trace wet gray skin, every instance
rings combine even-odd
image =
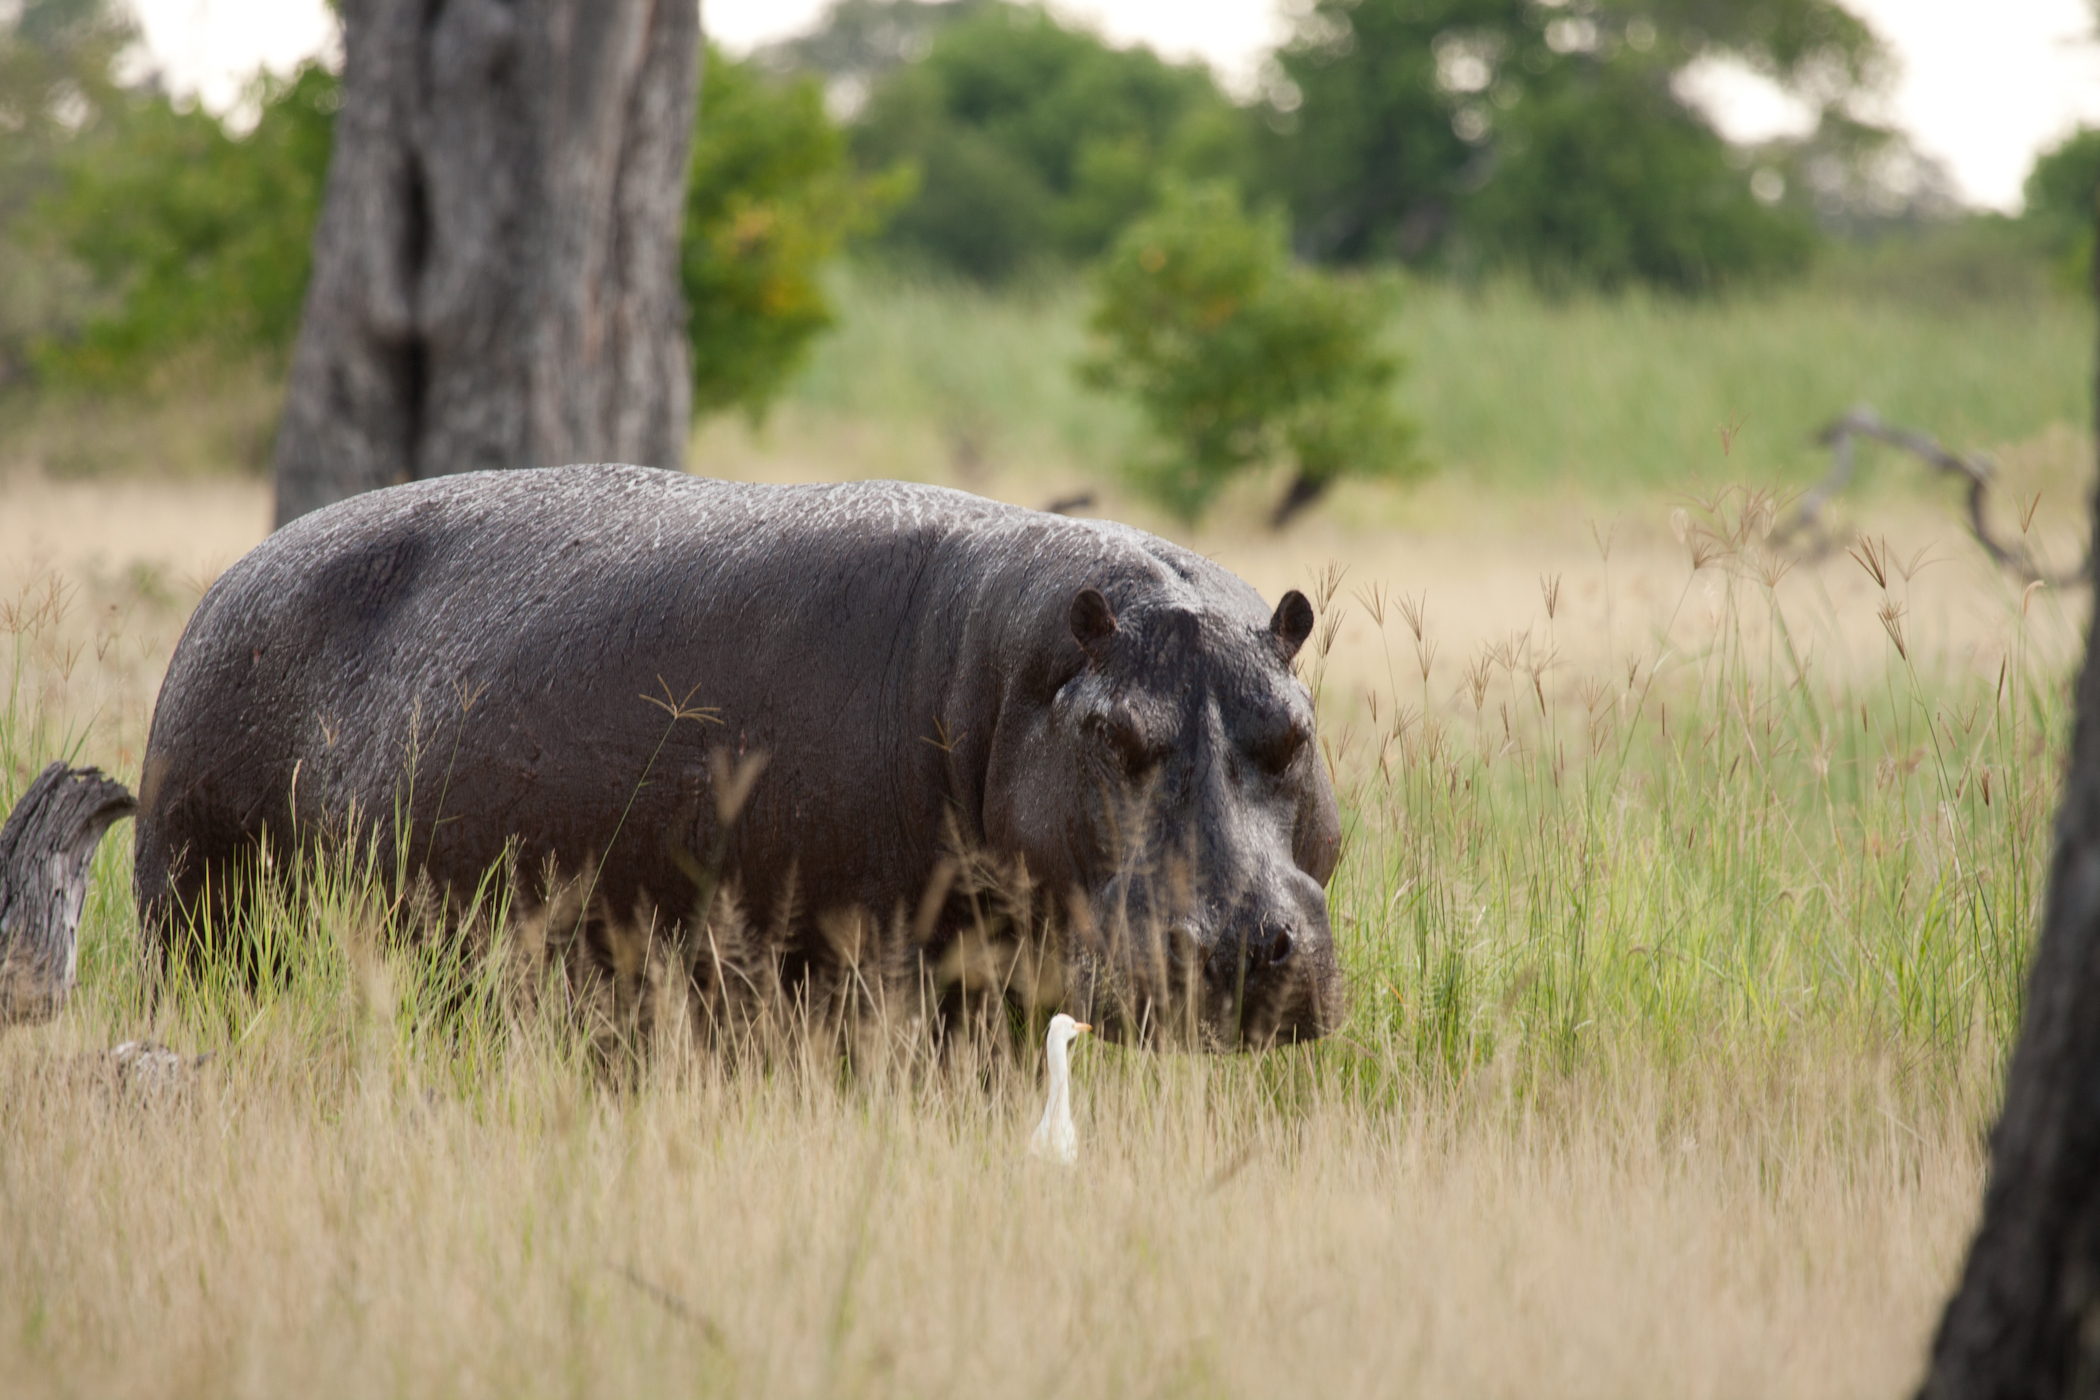
[[[1333,1028],[1343,1002],[1323,893],[1340,845],[1335,799],[1312,737],[1311,700],[1288,666],[1313,624],[1310,606],[1294,591],[1273,609],[1232,573],[1170,543],[1125,526],[1045,515],[942,489],[889,483],[786,487],[722,483],[628,466],[450,476],[353,498],[292,522],[227,571],[201,602],[173,656],[153,719],[142,783],[135,877],[149,935],[173,950],[199,912],[219,910],[263,845],[311,850],[355,834],[376,843],[377,869],[427,873],[438,889],[462,899],[512,850],[517,871],[588,876],[603,910],[690,923],[705,855],[791,969],[826,955],[819,921],[843,909],[916,924],[929,967],[982,916],[966,899],[927,900],[963,846],[1028,881],[1055,916],[1025,931],[1069,963],[1064,1000],[1117,1035],[1179,1027],[1218,1048],[1311,1038]],[[767,760],[730,827],[718,818],[723,777],[760,752]]]

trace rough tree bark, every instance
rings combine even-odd
[[[107,827],[137,810],[131,792],[96,769],[71,769],[55,761],[30,785],[0,828],[0,1025],[49,1019],[61,1009],[75,979],[78,927],[84,906],[89,864]]]
[[[1982,1217],[1958,1288],[1940,1322],[1920,1400],[2100,1395],[2100,606],[2095,607],[2077,688],[2074,728],[2044,911],[2021,1033],[2011,1061],[2003,1110],[1993,1133]],[[2100,562],[2088,551],[2088,585],[2100,585]],[[2100,355],[2096,355],[2095,416],[2100,420]],[[2096,487],[2093,519],[2100,530],[2100,487]],[[2100,293],[2100,260],[2095,260],[2096,293]]]
[[[690,384],[677,259],[698,74],[700,33],[697,0],[342,0],[346,59],[328,184],[274,462],[278,523],[363,490],[451,472],[609,460],[678,467],[689,420]]]

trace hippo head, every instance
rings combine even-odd
[[[1133,589],[1120,610],[1096,587],[1077,590],[1064,610],[1063,664],[1046,676],[1021,738],[994,761],[986,812],[997,843],[1024,856],[1033,875],[1069,899],[1074,1009],[1112,1036],[1183,1035],[1217,1049],[1321,1037],[1338,1022],[1344,1002],[1323,890],[1338,858],[1340,827],[1334,795],[1315,741],[1311,696],[1289,667],[1313,627],[1313,610],[1301,592],[1288,592],[1270,616],[1242,585],[1228,591]]]

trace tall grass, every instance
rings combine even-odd
[[[1010,1062],[951,1063],[937,1076],[843,1081],[824,1064],[782,1065],[764,1077],[671,1052],[632,1090],[608,1091],[554,1045],[520,1034],[465,1086],[426,1070],[452,1052],[409,1035],[383,995],[315,996],[325,1017],[275,1001],[184,1090],[156,1095],[112,1081],[65,1038],[0,1054],[0,1287],[11,1321],[0,1342],[12,1394],[659,1393],[806,1395],[1432,1393],[1612,1395],[1892,1391],[1911,1370],[1934,1294],[1948,1275],[1976,1174],[1959,1115],[1907,1091],[1896,1072],[1821,1071],[1802,1059],[1747,1077],[1674,1084],[1643,1061],[1592,1065],[1544,1095],[1512,1096],[1495,1076],[1438,1085],[1377,1113],[1302,1055],[1239,1064],[1082,1049],[1081,1166],[1067,1176],[1021,1158],[1038,1091]]]
[[[1409,364],[1396,390],[1400,409],[1422,426],[1420,449],[1453,490],[1533,498],[1543,489],[1617,501],[1718,481],[1801,487],[1827,468],[1813,434],[1859,401],[1963,450],[2017,449],[2056,434],[2074,438],[2086,423],[2092,308],[2076,297],[2042,292],[1953,300],[1901,295],[1855,276],[1785,287],[1759,297],[1694,301],[1641,295],[1545,297],[1521,283],[1414,282],[1401,298],[1389,335]],[[799,479],[861,474],[953,482],[977,489],[1023,481],[1031,503],[1117,483],[1120,465],[1142,452],[1139,417],[1119,398],[1081,388],[1071,370],[1085,348],[1089,287],[1072,277],[1006,292],[842,267],[830,284],[839,318],[757,433],[739,419],[704,424],[690,455],[695,470],[732,475],[785,469]],[[111,402],[17,392],[0,400],[0,474],[31,466],[53,475],[252,473],[266,465],[282,387],[251,365],[221,371],[186,362],[139,399]],[[1856,491],[1890,481],[1911,492],[1924,477],[1917,467],[1870,448]],[[2069,446],[2045,453],[2053,480],[2087,456]],[[1713,452],[1721,428],[1733,429],[1725,463]],[[1360,493],[1329,512],[1363,511]],[[2069,495],[2055,491],[2053,509],[2071,510]]]
[[[2046,602],[2009,594],[1995,653],[1932,652],[1909,611],[1909,561],[1869,544],[1842,566],[1872,579],[1873,652],[1864,657],[1825,586],[1805,594],[1766,542],[1774,502],[1739,490],[1683,517],[1684,562],[1648,626],[1625,598],[1616,640],[1583,648],[1556,577],[1494,643],[1438,660],[1440,601],[1330,569],[1317,586],[1322,618],[1304,659],[1349,831],[1330,902],[1352,997],[1348,1022],[1327,1042],[1251,1057],[1160,1055],[1083,1042],[1075,1071],[1082,1164],[1066,1175],[1021,1155],[1040,1097],[1035,1047],[970,1041],[846,1063],[826,1036],[783,1036],[760,1054],[721,1054],[660,1022],[636,1072],[609,1073],[594,1033],[504,948],[500,920],[476,954],[402,937],[386,890],[339,868],[264,899],[258,927],[283,975],[258,984],[219,968],[146,996],[124,829],[96,857],[77,997],[55,1026],[0,1037],[0,1364],[11,1393],[561,1393],[689,1388],[731,1394],[1889,1394],[1908,1382],[1971,1218],[1998,1073],[2017,1018],[2067,723],[2063,651],[2035,635]],[[134,776],[154,662],[186,604],[151,578],[41,584],[0,617],[0,787],[64,748]],[[119,1072],[101,1052],[141,1033],[210,1059],[173,1088]]]
[[[1688,527],[1693,564],[1679,611],[1704,575],[1713,586],[1711,620],[1682,643],[1632,652],[1613,673],[1565,674],[1553,643],[1559,580],[1542,578],[1542,618],[1467,663],[1456,703],[1439,703],[1428,682],[1435,633],[1421,603],[1364,588],[1353,601],[1374,616],[1394,677],[1420,666],[1422,691],[1368,699],[1327,731],[1356,827],[1335,900],[1349,929],[1360,1033],[1455,1073],[1509,1054],[1533,1073],[1562,1072],[1616,1046],[1671,1064],[1706,1054],[1765,1054],[1793,1045],[1886,1049],[1945,1087],[2000,1057],[2020,1022],[2027,951],[2037,920],[2067,712],[2058,659],[2030,648],[2024,598],[1994,670],[1920,655],[1908,630],[1905,564],[1869,538],[1853,554],[1875,581],[1887,645],[1886,666],[1826,676],[1811,662],[1815,616],[1783,607],[1777,586],[1791,564],[1762,543],[1777,503],[1762,492],[1729,491]]]
[[[1403,307],[1394,332],[1412,361],[1402,394],[1424,428],[1425,451],[1471,484],[1516,491],[1554,482],[1627,495],[1714,481],[1713,443],[1723,425],[1741,428],[1726,480],[1804,486],[1829,467],[1814,438],[1821,428],[1857,402],[1871,403],[1887,420],[1922,430],[1966,451],[2024,442],[2055,424],[2082,425],[2090,413],[2091,307],[2070,298],[1947,305],[1859,295],[1815,284],[1741,301],[1697,302],[1635,296],[1544,302],[1522,288],[1497,284],[1471,294],[1439,286],[1419,286]]]
[[[1397,390],[1402,408],[1422,426],[1421,449],[1439,471],[1473,489],[1525,493],[1548,485],[1622,499],[1712,480],[1717,429],[1739,427],[1725,480],[1803,486],[1828,468],[1813,435],[1856,402],[1968,451],[2014,445],[2088,418],[2092,309],[2070,296],[1958,302],[1914,300],[1817,282],[1729,302],[1634,295],[1549,298],[1514,282],[1471,287],[1423,280],[1407,287],[1390,332],[1409,365]],[[862,272],[835,280],[841,323],[818,347],[784,402],[787,415],[911,433],[919,473],[977,461],[1071,464],[1100,475],[1136,450],[1137,419],[1120,401],[1078,388],[1069,369],[1085,346],[1086,287],[1058,281],[1013,296]],[[1883,458],[1862,462],[1870,480]]]

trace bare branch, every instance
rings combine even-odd
[[[1984,503],[1994,482],[1994,466],[1986,456],[1956,454],[1926,434],[1884,423],[1870,406],[1859,405],[1824,428],[1815,440],[1831,449],[1833,463],[1827,476],[1803,496],[1794,516],[1774,530],[1771,541],[1778,546],[1808,536],[1808,553],[1821,555],[1836,547],[1828,527],[1821,518],[1824,508],[1848,485],[1855,466],[1854,437],[1866,437],[1908,451],[1944,474],[1959,477],[1967,483],[1968,531],[1994,562],[2024,582],[2040,582],[2060,587],[2081,581],[2090,574],[2090,545],[2087,560],[2068,570],[2046,570],[2023,544],[2007,546],[1990,530]]]

